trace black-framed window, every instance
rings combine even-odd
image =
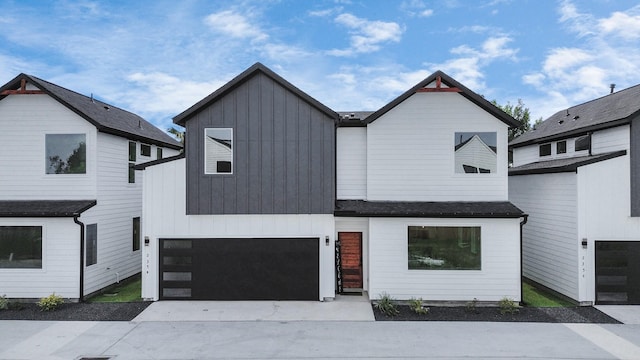
[[[42,226],[0,226],[0,268],[42,268]]]
[[[132,184],[135,183],[135,164],[133,163],[129,163],[128,166],[128,183]]]
[[[481,228],[473,226],[465,227],[425,226],[408,226],[408,270],[481,270]]]
[[[88,266],[93,265],[97,263],[97,224],[86,224],[85,241],[85,254],[86,252],[85,265]]]
[[[162,159],[163,157],[163,149],[161,147],[157,147],[157,154],[156,158],[158,159]]]
[[[580,137],[575,140],[575,151],[578,151],[589,150],[591,146],[591,139],[590,135],[585,135]]]
[[[129,144],[129,161],[134,162],[136,161],[137,150],[137,146],[136,142],[130,141]]]
[[[140,217],[134,217],[133,220],[132,238],[133,246],[133,251],[136,251],[140,249],[141,238],[140,233]]]
[[[550,156],[551,154],[551,144],[549,143],[547,144],[543,144],[539,146],[539,156]]]
[[[233,172],[233,130],[230,128],[205,128],[205,144],[204,148],[205,152],[205,174],[229,174]]]
[[[45,156],[46,170],[46,174],[86,174],[86,134],[45,134],[45,146],[46,152]]]
[[[562,154],[566,153],[566,141],[558,141],[556,144],[556,154]]]
[[[146,144],[141,144],[140,147],[140,152],[141,156],[150,157],[151,155],[151,146]]]

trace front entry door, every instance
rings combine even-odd
[[[339,232],[338,236],[340,244],[340,257],[342,268],[342,277],[343,289],[362,289],[363,287],[362,245],[362,232]]]

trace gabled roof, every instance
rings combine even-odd
[[[274,81],[304,100],[317,109],[332,118],[338,119],[338,114],[312,97],[296,87],[261,63],[257,62],[249,68],[221,87],[183,112],[173,118],[173,122],[184,127],[186,121],[211,104],[217,101],[257,74],[262,73]]]
[[[640,84],[632,87],[559,111],[531,130],[512,140],[509,145],[513,147],[518,147],[581,135],[588,132],[617,126],[629,123],[631,119],[640,114]]]
[[[453,89],[457,89],[459,94],[472,102],[506,124],[511,127],[517,127],[519,124],[515,119],[479,95],[472,91],[443,72],[439,70],[434,73],[389,103],[366,118],[366,123],[371,123],[401,103],[412,95],[434,82],[440,82]],[[446,91],[445,87],[442,91]]]
[[[626,150],[617,151],[595,155],[591,155],[558,159],[536,162],[523,165],[516,167],[509,168],[509,176],[552,173],[571,172],[576,172],[579,167],[618,157],[626,155]]]
[[[97,204],[96,200],[0,200],[0,217],[73,217],[78,216],[85,211]]]
[[[461,218],[518,218],[524,215],[524,212],[508,201],[496,202],[420,202],[398,201],[375,201],[353,200],[337,200],[334,215],[346,217],[414,217],[437,218],[448,218],[452,217]]]
[[[20,94],[39,93],[35,91],[31,91],[22,89],[24,81],[38,88],[43,93],[47,94],[66,107],[95,126],[99,131],[131,139],[175,149],[181,149],[182,145],[167,134],[141,117],[125,110],[75,92],[36,77],[22,73],[4,85],[0,89],[0,101],[10,94]]]

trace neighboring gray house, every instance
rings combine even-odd
[[[334,297],[338,292],[366,292],[373,299],[385,292],[398,299],[421,297],[428,300],[497,301],[506,296],[520,301],[520,223],[523,212],[507,201],[507,132],[515,120],[442,72],[434,73],[374,113],[337,114],[258,62],[215,92],[174,118],[174,122],[186,128],[185,157],[157,161],[137,166],[144,170],[143,233],[145,239],[142,296],[149,299],[287,300],[321,300]],[[492,156],[481,161],[469,151],[456,154],[457,138],[473,139],[468,149],[481,148]],[[470,173],[456,170],[456,157],[461,159],[491,171]]]
[[[529,214],[529,219],[523,233],[523,275],[582,304],[640,304],[640,84],[585,103],[561,110],[528,132],[513,140],[509,145],[513,152],[513,166],[509,171],[509,200]]]
[[[12,298],[38,298],[55,293],[65,298],[78,299],[141,271],[140,231],[142,192],[141,179],[137,179],[133,166],[138,163],[178,154],[182,146],[169,136],[137,115],[30,75],[20,74],[0,88],[0,141],[4,149],[0,155],[0,244],[0,294]]]

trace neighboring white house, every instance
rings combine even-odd
[[[145,237],[142,296],[149,299],[300,299],[323,300],[345,291],[366,291],[372,299],[385,292],[398,299],[421,297],[426,300],[463,301],[497,301],[505,297],[520,301],[520,229],[523,212],[508,202],[507,175],[507,131],[515,120],[442,72],[438,71],[376,112],[339,114],[327,108],[258,62],[215,92],[173,119],[187,129],[185,157],[137,166],[144,170],[143,233]],[[213,171],[214,147],[223,143],[231,150],[231,171]],[[490,171],[463,172],[456,169],[457,156],[475,159],[468,164]],[[459,138],[470,139],[467,149],[456,153]]]
[[[523,232],[523,276],[583,304],[640,304],[640,160],[640,86],[635,86],[558,112],[528,132],[510,142],[510,147],[513,151],[513,166],[509,171],[509,200],[530,215]]]
[[[179,143],[137,115],[29,75],[21,74],[0,88],[0,120],[2,127],[0,138],[4,150],[0,156],[0,230],[0,294],[12,298],[34,299],[55,293],[65,298],[78,299],[141,271],[140,232],[142,197],[141,178],[137,179],[133,166],[138,163],[178,154],[181,148]]]

